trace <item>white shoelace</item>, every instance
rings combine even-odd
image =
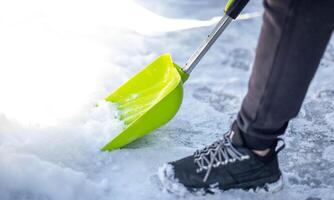
[[[237,151],[232,144],[231,140],[229,136],[234,133],[232,131],[224,135],[223,139],[219,140],[208,146],[200,150],[197,150],[194,154],[194,161],[198,166],[198,170],[197,168],[196,172],[199,173],[203,171],[206,171],[205,178],[204,176],[203,182],[206,182],[210,174],[212,168],[216,168],[220,166],[221,165],[225,165],[229,163],[232,163],[236,161],[241,161],[247,159],[249,159],[249,155],[244,155]]]

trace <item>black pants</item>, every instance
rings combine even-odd
[[[298,114],[310,83],[316,71],[334,28],[334,0],[264,0],[265,12],[263,18],[263,24],[257,48],[255,61],[250,79],[248,92],[243,101],[242,106],[237,118],[236,122],[240,130],[242,131],[248,145],[255,149],[264,149],[270,146],[275,138],[284,133],[290,119],[294,118]]]

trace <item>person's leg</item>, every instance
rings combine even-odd
[[[331,35],[334,18],[334,1],[330,0],[315,1],[311,0],[265,0],[264,4],[265,6],[264,20],[256,53],[256,56],[250,80],[248,93],[245,97],[236,121],[238,126],[241,131],[248,146],[253,149],[265,149],[271,146],[277,136],[283,134],[289,121],[298,114],[309,85],[315,73]]]
[[[283,133],[289,120],[297,114],[309,84],[315,72],[331,34],[330,24],[334,24],[333,0],[323,0],[319,1],[309,0],[266,0],[265,4],[264,25],[263,25],[248,93],[244,101],[238,118],[228,133],[224,134],[223,138],[185,158],[169,163],[160,169],[159,177],[163,186],[168,190],[176,193],[179,191],[184,194],[181,184],[189,190],[198,189],[210,190],[213,185],[223,190],[234,189],[254,189],[263,188],[267,190],[279,189],[282,182],[277,155],[284,145],[277,148],[278,140],[276,136]],[[265,150],[269,152],[265,155],[260,155],[254,150]]]

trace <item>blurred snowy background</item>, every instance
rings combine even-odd
[[[107,105],[95,107],[96,103],[162,53],[170,52],[176,62],[182,65],[212,28],[212,26],[223,13],[224,0],[167,0],[163,1],[145,0],[99,1],[85,0],[29,0],[0,0],[0,200],[61,200],[134,199],[138,200],[159,199],[176,199],[174,195],[162,191],[156,177],[157,170],[163,163],[187,155],[220,137],[229,127],[237,112],[246,90],[261,23],[262,1],[251,1],[238,21],[232,24],[200,63],[185,86],[184,102],[177,116],[168,124],[124,149],[106,153],[100,152],[99,148],[121,130],[122,124],[115,117],[116,111]],[[334,41],[332,40],[325,54],[316,77],[313,82],[301,112],[297,119],[292,121],[285,136],[287,147],[280,155],[281,167],[285,176],[285,190],[274,194],[259,194],[236,191],[202,197],[186,196],[185,199],[296,199],[307,200],[334,199]]]

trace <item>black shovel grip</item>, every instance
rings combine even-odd
[[[238,18],[237,17],[241,12],[247,4],[250,1],[248,0],[229,0],[227,4],[226,5],[224,10],[227,15],[234,19]]]

